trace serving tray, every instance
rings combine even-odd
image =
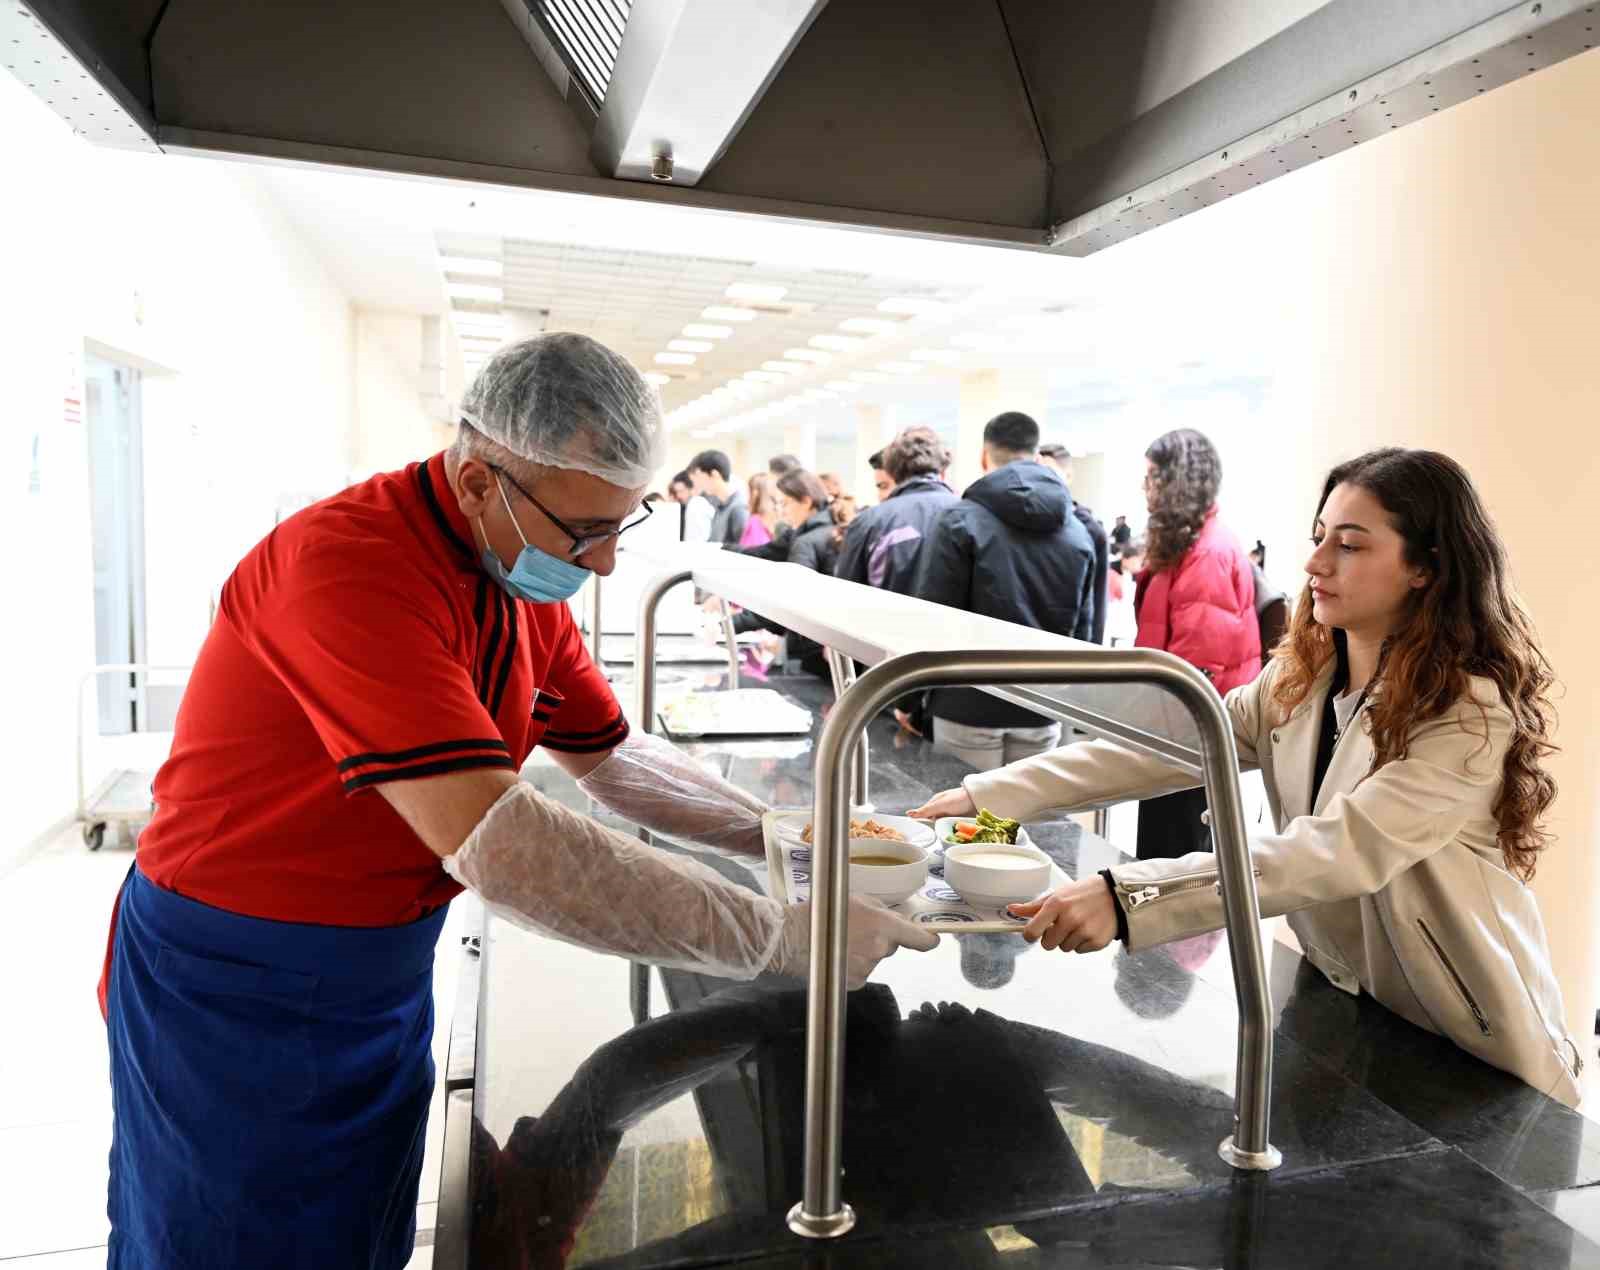
[[[920,891],[890,909],[936,932],[954,934],[1018,933],[1027,922],[1000,909],[978,907],[967,902],[943,880],[943,845],[936,842],[929,849],[932,855],[928,880]],[[796,904],[808,901],[811,895],[812,848],[798,839],[797,825],[801,828],[812,819],[811,809],[770,810],[762,819],[771,893],[783,903]],[[1070,880],[1058,866],[1052,862],[1049,888],[1054,889]]]

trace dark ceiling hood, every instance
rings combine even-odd
[[[269,157],[742,211],[1084,255],[1590,48],[1597,5],[1565,0],[1507,6],[1500,0],[1283,0],[1275,17],[1231,0],[1134,0],[1105,6],[1026,0],[635,0],[603,103],[562,71],[560,45],[537,0],[294,0],[25,0],[38,18],[162,150]]]

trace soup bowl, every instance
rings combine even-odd
[[[915,894],[926,882],[929,866],[929,852],[917,844],[876,839],[852,839],[849,844],[849,889],[853,894],[871,896],[888,905],[898,904]]]

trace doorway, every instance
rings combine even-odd
[[[146,659],[143,456],[141,416],[141,378],[138,370],[89,353],[85,355],[84,392],[90,478],[96,665],[144,663]],[[121,735],[146,727],[145,676],[130,672],[97,676],[99,732],[103,735]]]

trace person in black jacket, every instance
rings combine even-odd
[[[885,499],[859,513],[848,528],[835,569],[835,577],[904,594],[913,594],[917,560],[925,539],[940,515],[960,501],[940,477],[944,453],[938,434],[928,427],[911,427],[898,434],[883,453],[883,466],[895,484]]]
[[[1107,588],[1110,554],[1110,541],[1102,523],[1086,505],[1074,499],[1073,512],[1088,533],[1095,550],[1095,564],[1090,641],[1103,645],[1109,610]],[[1039,447],[1040,463],[1056,471],[1071,493],[1073,479],[1072,455],[1064,445],[1052,443]]]
[[[919,556],[913,591],[920,598],[1085,641],[1092,634],[1095,549],[1087,531],[1074,514],[1071,494],[1057,474],[1037,461],[1039,427],[1028,415],[1008,411],[992,419],[984,429],[983,477],[965,490],[960,501],[942,513]],[[931,694],[934,743],[984,771],[1053,748],[1060,743],[1060,725],[973,688],[944,688]]]
[[[784,560],[827,574],[832,574],[838,555],[839,547],[828,495],[815,474],[795,467],[777,478],[777,510],[781,522],[792,530],[784,542]],[[763,629],[788,636],[788,659],[797,661],[805,672],[826,678],[829,674],[826,658],[820,645],[746,609],[733,618],[735,632]],[[748,549],[745,554],[771,556],[772,543],[763,547]]]

